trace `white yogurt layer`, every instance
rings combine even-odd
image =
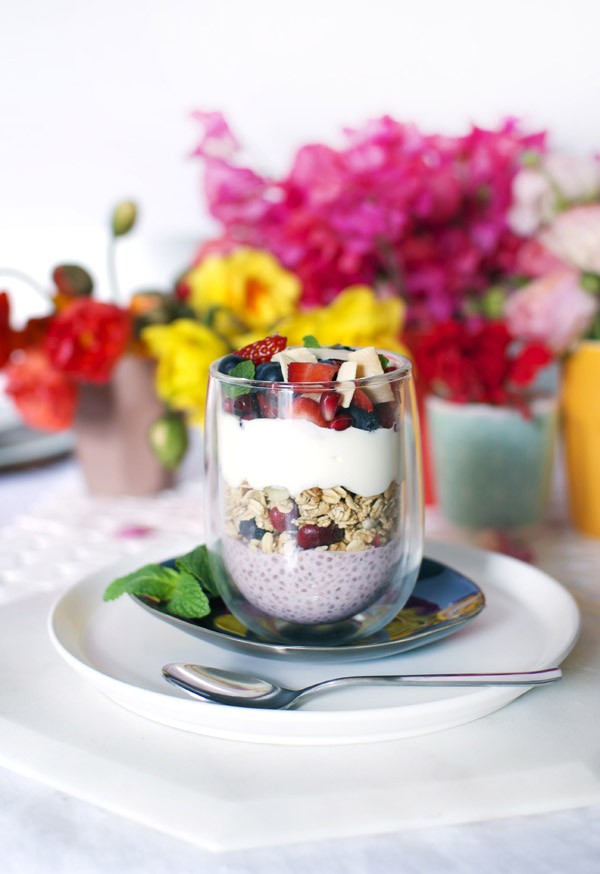
[[[219,463],[223,478],[230,487],[239,487],[245,480],[253,488],[261,489],[271,486],[287,488],[292,495],[312,487],[329,488],[341,486],[363,497],[381,494],[394,480],[399,481],[402,467],[400,434],[394,430],[382,428],[369,432],[352,427],[342,431],[318,427],[307,420],[258,418],[251,420],[241,420],[232,415],[221,412],[218,418]]]

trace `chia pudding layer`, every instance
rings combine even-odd
[[[312,487],[292,496],[287,489],[272,487],[256,490],[244,482],[241,487],[226,489],[226,529],[223,541],[223,556],[230,578],[241,594],[249,603],[266,614],[285,620],[306,624],[331,623],[350,617],[374,603],[389,583],[398,565],[401,548],[397,537],[401,488],[393,480],[383,493],[365,497],[358,495],[341,486],[329,488]]]
[[[401,552],[399,541],[395,539],[380,547],[351,551],[331,551],[322,547],[317,549],[295,550],[293,554],[267,553],[252,548],[245,542],[226,536],[223,540],[223,557],[228,571],[238,589],[250,604],[267,614],[283,620],[306,624],[331,623],[353,616],[374,602],[387,586],[399,563]]]

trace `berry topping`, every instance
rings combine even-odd
[[[341,397],[339,393],[335,391],[323,392],[320,398],[320,410],[321,414],[326,421],[331,422],[335,417],[341,402]]]
[[[321,362],[314,363],[295,361],[291,361],[288,366],[288,381],[294,383],[299,382],[303,383],[318,382],[327,382],[332,381],[335,377],[337,369],[334,365]]]
[[[321,546],[325,546],[340,542],[344,536],[343,531],[335,525],[331,525],[327,527],[320,527],[316,525],[309,524],[303,526],[298,530],[297,541],[298,546],[303,549],[309,549]]]
[[[219,362],[218,371],[226,375],[229,375],[236,365],[245,360],[242,356],[234,353],[227,355]]]
[[[292,510],[286,513],[284,513],[276,507],[273,507],[269,512],[269,519],[276,532],[281,532],[293,529],[293,522],[299,515],[297,507],[294,503]]]
[[[276,335],[272,335],[254,343],[248,345],[239,350],[237,354],[243,358],[251,360],[256,364],[267,362],[277,353],[282,351],[286,348],[287,338]]]
[[[330,420],[328,427],[334,430],[338,431],[345,430],[353,425],[353,421],[351,416],[348,412],[344,411],[335,416],[335,417],[331,422]]]
[[[366,411],[352,403],[348,409],[348,411],[351,417],[353,426],[361,430],[370,431],[377,429],[379,424],[377,415],[375,413]]]
[[[378,418],[380,426],[384,428],[393,428],[396,422],[396,418],[393,404],[389,402],[375,404],[374,411]]]
[[[254,519],[242,520],[239,524],[239,531],[242,537],[249,540],[254,539],[260,540],[266,532],[265,529],[259,528]]]
[[[233,410],[235,415],[242,419],[247,420],[254,419],[259,416],[259,412],[254,395],[249,393],[238,396],[234,401]]]
[[[260,364],[256,367],[255,378],[257,380],[275,382],[283,382],[283,375],[281,365],[276,362],[265,362]]]
[[[278,417],[278,396],[276,392],[268,389],[266,390],[257,390],[257,400],[261,415],[264,418],[274,419]]]
[[[311,398],[301,396],[293,398],[292,405],[292,413],[294,418],[306,420],[320,427],[327,427],[328,423],[323,417],[320,410],[319,403]]]
[[[364,390],[356,388],[352,399],[353,404],[370,413],[373,409],[373,403],[368,396]]]

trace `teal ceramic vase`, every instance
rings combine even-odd
[[[453,524],[473,530],[484,529],[513,530],[538,524],[543,519],[551,487],[557,429],[558,405],[556,398],[538,398],[529,404],[531,416],[526,417],[519,409],[481,404],[458,404],[432,396],[427,399],[426,407],[438,502],[444,515]]]

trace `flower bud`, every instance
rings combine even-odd
[[[133,227],[137,218],[137,205],[132,201],[121,201],[115,208],[112,215],[112,230],[115,237],[126,235]]]
[[[72,264],[60,264],[55,267],[52,274],[52,278],[59,293],[70,299],[73,298],[91,296],[93,289],[93,280],[87,271],[78,265]]]
[[[188,435],[187,428],[182,416],[175,412],[168,412],[154,421],[149,430],[149,442],[152,450],[162,465],[169,470],[175,470],[184,458],[188,448]]]

